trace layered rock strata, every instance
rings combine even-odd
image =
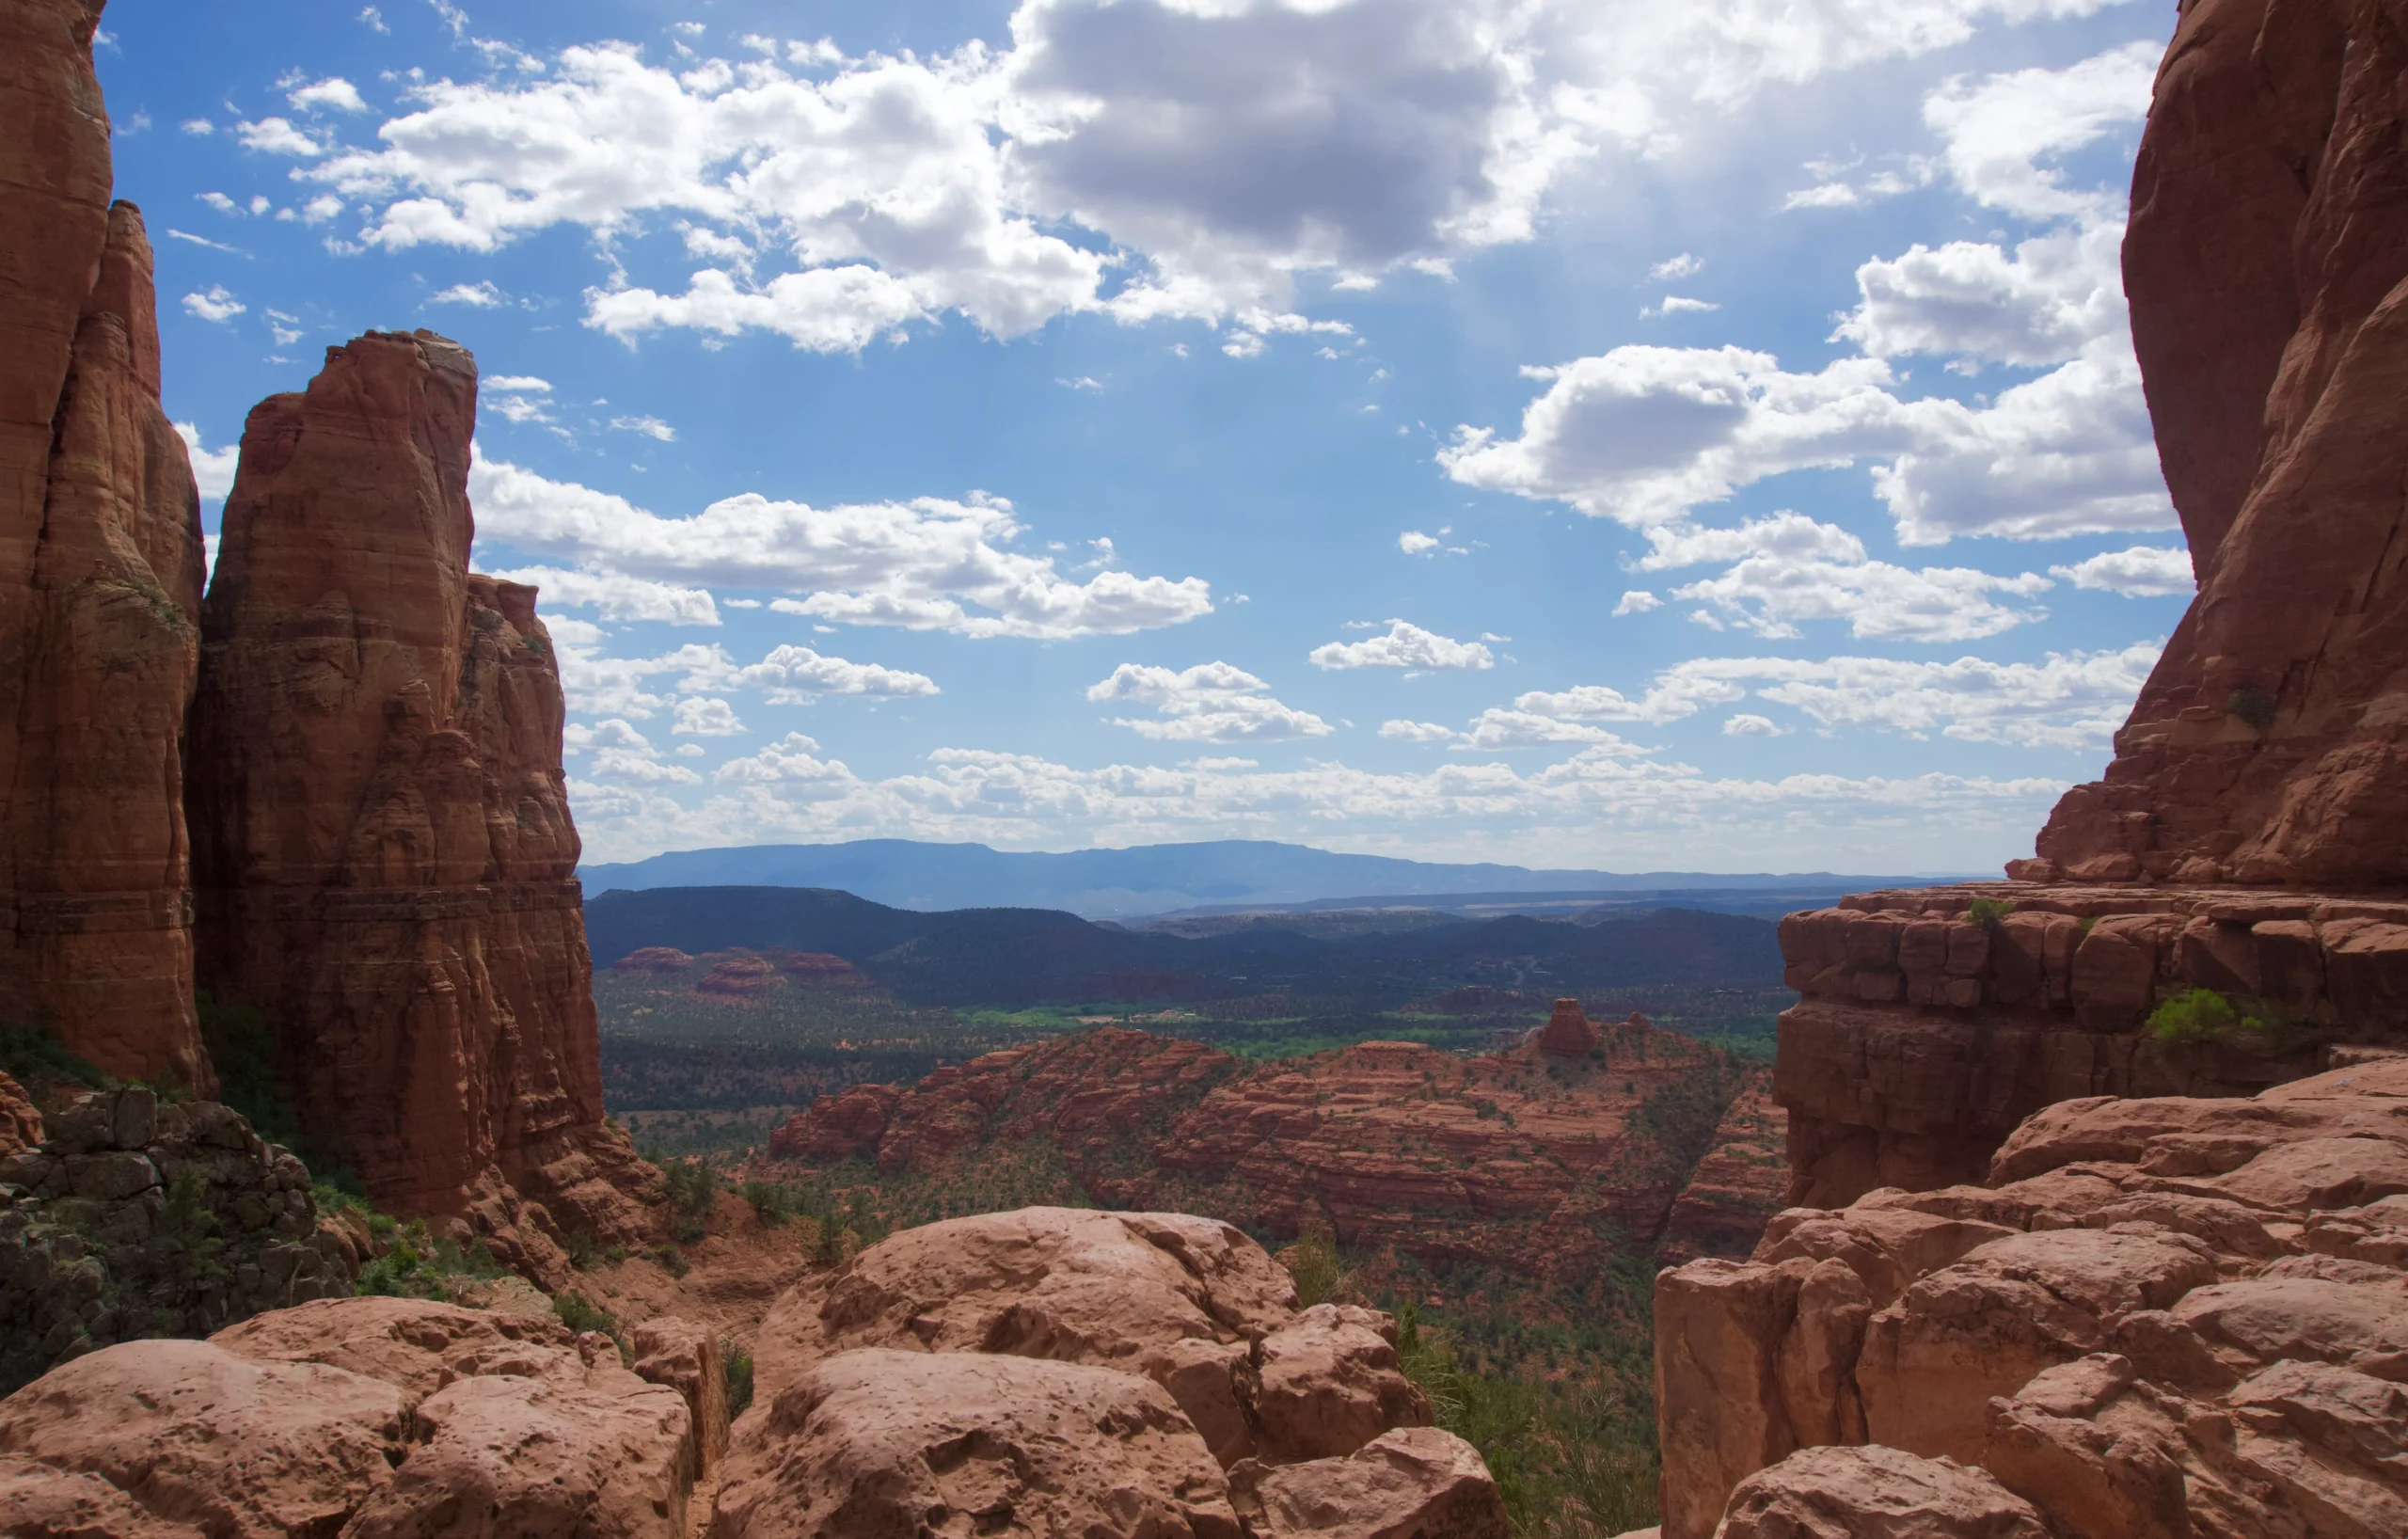
[[[2266,889],[2013,883],[1870,893],[1782,921],[1788,983],[1804,997],[1782,1017],[1774,1089],[1787,1110],[1791,1202],[1836,1206],[1880,1185],[1921,1189],[1980,1178],[1996,1148],[2027,1115],[2055,1101],[2089,1095],[2247,1094],[2317,1070],[2326,1042],[2392,1040],[2408,1019],[2408,903]],[[2234,1029],[2199,1040],[2163,1041],[2147,1024],[2158,1005],[2203,988],[2236,1004]],[[2255,1012],[2263,1027],[2243,1028],[2241,1011]]]
[[[162,410],[150,249],[135,206],[110,200],[109,127],[89,53],[102,7],[91,0],[27,0],[0,20],[0,1017],[47,1024],[74,1051],[112,1073],[214,1090],[194,1012],[187,844],[181,795],[182,730],[194,687],[202,563],[198,496],[186,450]]]
[[[1256,1066],[1203,1044],[1114,1027],[991,1055],[932,1073],[914,1087],[863,1086],[820,1099],[772,1135],[772,1158],[824,1165],[863,1157],[888,1173],[938,1171],[990,1150],[1043,1142],[1059,1149],[1089,1197],[1107,1204],[1202,1210],[1290,1235],[1324,1223],[1349,1246],[1389,1247],[1432,1261],[1501,1264],[1530,1275],[1576,1275],[1617,1245],[1656,1241],[1743,1075],[1705,1045],[1638,1019],[1602,1027],[1581,1021],[1588,1047],[1567,1058],[1534,1041],[1474,1057],[1409,1043],[1371,1041],[1307,1059]],[[1783,1182],[1781,1164],[1742,1165],[1735,1146],[1725,1173],[1736,1183],[1716,1248],[1745,1249]],[[1734,1125],[1734,1139],[1762,1136]]]
[[[363,1257],[356,1242],[320,1215],[304,1165],[282,1147],[262,1141],[239,1114],[215,1103],[164,1103],[147,1087],[86,1096],[47,1119],[47,1141],[0,1161],[0,1390],[16,1388],[54,1366],[112,1342],[157,1335],[200,1336],[252,1314],[322,1297],[349,1296]]]
[[[963,1523],[996,1531],[1367,1539],[1418,1532],[1429,1539],[1495,1539],[1506,1531],[1503,1501],[1476,1451],[1430,1422],[1430,1402],[1399,1370],[1393,1320],[1379,1311],[1325,1305],[1296,1310],[1293,1283],[1259,1246],[1228,1224],[1180,1214],[1037,1208],[941,1222],[898,1234],[784,1294],[761,1327],[754,1358],[762,1400],[737,1423],[713,1533],[727,1539],[794,1532],[868,1533]]]
[[[107,1517],[107,1529],[36,1531],[197,1533],[242,1538],[341,1532],[359,1539],[484,1533],[594,1535],[611,1539],[685,1539],[699,1450],[693,1418],[679,1392],[628,1372],[608,1337],[576,1337],[555,1322],[401,1298],[326,1300],[261,1316],[203,1341],[145,1341],[107,1347],[63,1366],[0,1403],[0,1483],[25,1510],[90,1511]]]
[[[1702,1261],[1658,1277],[1656,1388],[1665,1460],[1662,1491],[1665,1539],[1800,1531],[1782,1523],[1819,1511],[1831,1532],[2052,1533],[2081,1539],[2399,1532],[2408,1518],[2408,1056],[2353,1064],[2245,1098],[2075,1099],[2032,1117],[1997,1153],[1985,1182],[1916,1194],[1886,1188],[1840,1210],[1793,1209],[1776,1219],[1750,1261]]]
[[[603,1239],[635,1236],[644,1219],[626,1195],[657,1182],[604,1120],[591,981],[575,867],[579,849],[560,770],[563,701],[550,641],[534,612],[535,590],[467,572],[473,524],[466,490],[477,373],[466,349],[426,331],[368,334],[337,349],[305,392],[270,397],[250,413],[206,607],[190,784],[202,983],[221,999],[261,1008],[277,1028],[285,1074],[309,1130],[355,1166],[379,1204],[403,1214],[474,1212],[490,1229],[513,1230],[536,1271],[560,1259],[545,1237],[585,1228]]]
[[[2408,736],[2408,550],[2400,489],[2408,470],[2399,404],[2408,393],[2408,34],[2386,6],[2198,0],[2185,6],[2160,74],[2135,167],[2124,272],[2134,341],[2167,482],[2187,537],[2200,588],[2120,733],[2105,779],[2067,793],[2019,874],[2039,880],[2162,880],[2365,890],[2408,884],[2408,809],[2400,791]]]

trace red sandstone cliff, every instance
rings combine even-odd
[[[2294,5],[2282,0],[2190,0],[2162,69],[2136,167],[2124,264],[2134,338],[2166,476],[2190,545],[2201,589],[2135,706],[2104,780],[2069,791],[2038,838],[2039,860],[2018,874],[2097,881],[2148,877],[2366,889],[2408,884],[2408,804],[2400,790],[2408,729],[2408,540],[2402,537],[2408,349],[2408,31],[2386,5]]]
[[[89,55],[101,5],[76,0],[27,0],[0,11],[0,1015],[50,1023],[71,1048],[114,1073],[213,1087],[194,1018],[186,837],[181,800],[181,734],[194,685],[202,562],[197,495],[185,449],[162,411],[150,251],[137,209],[110,201],[109,128]]]
[[[630,1235],[642,1217],[623,1193],[654,1179],[603,1120],[591,979],[561,756],[563,698],[532,588],[467,574],[473,519],[465,491],[477,389],[474,361],[458,344],[422,331],[370,334],[334,350],[306,392],[270,397],[250,414],[204,620],[191,783],[201,983],[225,999],[261,1007],[277,1026],[287,1074],[307,1125],[351,1160],[378,1201],[400,1212],[479,1212],[497,1228],[515,1221],[513,1187],[547,1204],[555,1229]]]

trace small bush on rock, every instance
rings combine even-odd
[[[726,1383],[729,1417],[740,1416],[750,1405],[753,1396],[753,1361],[751,1354],[732,1339],[722,1338],[721,1344],[723,1372]]]

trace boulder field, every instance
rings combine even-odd
[[[673,1319],[638,1326],[628,1346],[541,1317],[389,1297],[323,1300],[258,1315],[203,1341],[135,1341],[86,1353],[0,1402],[0,1499],[15,1531],[99,1535],[587,1535],[734,1539],[969,1532],[1339,1539],[1506,1539],[1506,1509],[1476,1451],[1430,1423],[1429,1401],[1399,1372],[1390,1317],[1360,1309],[1296,1309],[1292,1282],[1260,1247],[1226,1224],[1178,1214],[1033,1209],[950,1221],[898,1234],[781,1298],[759,1339],[759,1398],[731,1428],[714,1333]]]

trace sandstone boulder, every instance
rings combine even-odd
[[[2033,1508],[1983,1471],[1881,1447],[1805,1449],[1741,1483],[1717,1532],[1718,1539],[2049,1539],[2049,1530]]]
[[[331,1531],[393,1481],[387,1454],[404,1436],[405,1407],[400,1390],[373,1379],[316,1364],[256,1363],[204,1341],[156,1341],[122,1343],[83,1356],[0,1403],[0,1452],[102,1478],[158,1519],[192,1524],[214,1535],[279,1539],[291,1532]]]
[[[203,1530],[190,1524],[157,1518],[111,1483],[96,1475],[56,1468],[16,1454],[0,1454],[0,1514],[9,1539],[202,1539]]]
[[[1291,1278],[1252,1241],[1227,1224],[1183,1215],[1034,1208],[951,1220],[903,1231],[864,1251],[837,1278],[810,1280],[783,1297],[764,1323],[756,1347],[756,1381],[765,1399],[821,1358],[865,1345],[915,1351],[996,1353],[1109,1366],[1152,1377],[1172,1392],[1231,1460],[1253,1450],[1236,1379],[1255,1342],[1290,1323],[1294,1294]]]
[[[24,1087],[4,1073],[0,1073],[0,1159],[37,1148],[43,1140],[41,1116]]]
[[[716,1331],[675,1316],[659,1316],[635,1325],[629,1335],[634,1372],[644,1380],[674,1389],[687,1404],[694,1432],[694,1479],[705,1477],[717,1471],[727,1449],[730,1415],[726,1372]]]
[[[688,1531],[686,1499],[695,1475],[692,1425],[683,1401],[671,1389],[644,1387],[628,1393],[602,1392],[560,1379],[502,1373],[463,1377],[420,1402],[412,1412],[410,1444],[389,1484],[362,1506],[341,1531],[350,1539],[444,1539],[468,1532],[517,1539],[678,1539]]]
[[[1502,1498],[1478,1452],[1454,1435],[1431,1427],[1415,1425],[1386,1432],[1347,1455],[1277,1467],[1248,1463],[1231,1471],[1232,1501],[1249,1533],[1266,1539],[1315,1536],[1319,1539],[1503,1539],[1511,1531]]]
[[[731,1452],[711,1532],[715,1539],[874,1536],[927,1531],[1076,1533],[1101,1539],[1238,1539],[1240,1529],[1221,1469],[1167,1393],[1148,1380],[1108,1369],[1016,1357],[869,1348],[827,1357],[780,1390],[763,1416],[747,1416]]]
[[[1323,1303],[1260,1340],[1253,1407],[1261,1430],[1262,1458],[1275,1463],[1350,1455],[1393,1428],[1427,1427],[1433,1416],[1429,1399],[1399,1368],[1392,1320],[1383,1312]]]

